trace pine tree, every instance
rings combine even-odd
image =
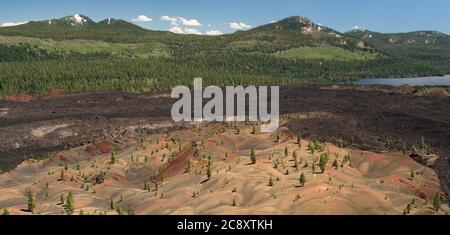
[[[310,142],[309,142],[308,146],[308,150],[310,150],[313,155],[315,151],[315,147],[314,143]]]
[[[186,171],[190,173],[191,171],[192,166],[191,165],[191,161],[192,160],[188,159],[187,168],[186,170],[188,170]]]
[[[415,173],[412,169],[410,176],[411,176],[411,180],[414,180],[415,176]]]
[[[4,208],[3,211],[2,215],[10,215],[10,214],[7,208]]]
[[[73,195],[71,191],[70,190],[66,199],[66,203],[65,208],[66,212],[68,215],[72,215],[74,212],[74,200]]]
[[[439,193],[436,193],[433,201],[433,206],[436,211],[440,211],[439,210],[441,207],[441,198]]]
[[[112,151],[111,154],[111,164],[115,164],[117,160],[115,151]]]
[[[60,176],[60,180],[65,180],[65,175],[64,177],[65,173],[64,175],[64,169],[61,169]]]
[[[335,159],[333,163],[333,166],[337,171],[339,167],[337,159]]]
[[[110,209],[113,210],[115,209],[114,204],[113,198],[111,196],[110,203]]]
[[[273,186],[273,182],[272,175],[269,180],[269,182],[268,186],[272,187]]]
[[[164,175],[162,172],[160,175],[160,179],[161,183],[164,183]]]
[[[306,184],[306,179],[304,173],[302,172],[300,177],[299,180],[301,186],[304,187],[305,182]]]
[[[406,209],[406,213],[409,214],[410,214],[411,210],[411,204],[408,204]]]
[[[68,171],[68,166],[65,162],[64,166],[64,170],[67,171]]]
[[[118,207],[117,205],[116,213],[117,211],[118,215],[124,215],[124,213],[120,205]]]
[[[284,150],[285,157],[288,157],[288,147],[286,146]]]
[[[406,144],[403,142],[402,145],[402,154],[405,155],[407,154]]]
[[[297,136],[297,139],[296,144],[300,145],[301,143],[301,138],[299,133]]]
[[[254,150],[252,147],[251,152],[251,154],[250,159],[251,157],[251,162],[252,164],[256,164],[257,159],[256,161],[256,155]]]
[[[36,201],[34,193],[30,190],[29,190],[26,192],[27,202],[28,211],[33,212],[34,210],[36,205]]]
[[[211,171],[211,167],[209,166],[208,166],[207,171],[207,179],[210,180],[211,178],[211,173],[212,175]]]
[[[326,163],[326,158],[323,156],[321,156],[319,162],[319,166],[321,170],[321,173],[324,173],[325,171],[326,165],[327,161]]]
[[[65,201],[64,195],[62,193],[60,196],[60,204],[63,205],[64,205]]]
[[[257,127],[253,126],[251,134],[255,135],[256,133],[256,128]]]

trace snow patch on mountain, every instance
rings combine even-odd
[[[81,14],[74,14],[74,15],[64,18],[65,21],[69,23],[73,26],[80,25],[84,25],[88,23],[88,18],[85,17],[80,15]]]

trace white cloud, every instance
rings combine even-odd
[[[188,19],[181,17],[179,17],[179,19],[182,23],[183,25],[188,26],[202,26],[198,20],[194,19]]]
[[[152,19],[144,15],[139,15],[137,18],[133,19],[132,20],[132,21],[137,22],[151,22],[152,20]]]
[[[184,34],[184,30],[181,28],[177,26],[175,26],[169,29],[169,31],[173,33],[180,34]]]
[[[209,30],[211,31],[207,31],[206,34],[206,35],[213,36],[223,35],[223,33],[219,31],[215,30]]]
[[[2,24],[1,27],[9,27],[16,26],[28,23],[30,21],[25,21],[27,22],[16,22],[18,23],[11,22],[7,22]]]
[[[184,28],[185,34],[189,34],[202,35],[202,33],[195,29],[191,28]]]
[[[232,22],[228,24],[231,29],[240,30],[244,30],[252,28],[252,26],[246,24],[241,22]]]
[[[278,22],[278,20],[271,20],[270,23],[274,23]]]
[[[183,17],[173,16],[161,16],[160,20],[161,19],[163,21],[169,21],[172,26],[184,25],[185,26],[202,26],[202,24],[196,19],[187,19]]]
[[[161,16],[160,20],[161,19],[163,21],[168,21],[172,23],[169,23],[173,26],[174,26],[178,25],[178,21],[177,23],[178,19],[175,17],[165,16]]]
[[[202,33],[195,29],[191,28],[185,28],[177,26],[173,26],[173,27],[169,29],[170,32],[178,34],[189,34],[202,35]]]

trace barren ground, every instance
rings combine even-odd
[[[348,153],[358,158],[353,161],[353,167],[338,169],[338,176],[332,175],[332,169],[324,174],[312,174],[305,171],[308,182],[303,189],[296,186],[301,170],[284,177],[285,169],[273,169],[273,158],[269,152],[279,153],[290,140],[275,144],[268,136],[233,136],[229,127],[225,128],[231,136],[229,141],[247,145],[236,149],[230,145],[222,146],[220,137],[212,134],[218,127],[209,126],[202,130],[198,130],[189,125],[172,123],[169,118],[172,101],[164,94],[136,94],[109,92],[79,94],[47,95],[22,99],[0,99],[0,168],[11,172],[0,176],[0,207],[11,207],[10,211],[23,213],[25,200],[23,194],[29,188],[36,190],[39,205],[37,211],[44,213],[61,213],[61,207],[55,204],[60,194],[69,190],[76,194],[77,208],[92,212],[108,211],[111,195],[116,203],[122,193],[124,211],[129,205],[138,213],[189,213],[212,214],[226,207],[225,213],[268,213],[291,214],[311,213],[340,214],[400,214],[415,194],[417,198],[428,198],[441,188],[446,195],[450,184],[448,158],[450,151],[450,98],[446,96],[421,96],[411,90],[401,90],[388,87],[367,88],[359,87],[294,87],[281,89],[280,105],[282,114],[289,114],[284,124],[293,134],[301,133],[304,143],[301,155],[311,160],[312,156],[307,157],[306,141],[316,139],[327,142],[334,160],[335,152]],[[171,154],[166,148],[166,162],[181,142],[186,155],[168,166],[167,180],[163,184],[163,198],[153,196],[153,191],[143,198],[137,192],[143,191],[145,179],[153,176],[158,178],[158,172],[166,167],[161,154],[156,154],[156,140],[167,141],[166,132],[180,136],[172,140]],[[72,172],[77,160],[87,169],[92,165],[97,169],[103,169],[109,176],[106,184],[94,185],[95,180],[89,179],[91,185],[89,191],[84,191],[77,172],[67,173],[66,181],[57,181],[61,167],[67,162]],[[204,145],[200,154],[213,155],[213,176],[211,180],[200,184],[206,177],[206,160],[201,156],[192,158],[189,148],[185,149],[191,140],[210,140],[218,146]],[[367,189],[367,198],[373,198],[373,204],[384,205],[365,207],[351,196],[334,196],[350,189],[356,190],[355,184]],[[409,155],[413,145],[420,149],[422,138],[431,146],[432,155]],[[256,138],[258,161],[257,165],[247,166],[252,138]],[[202,170],[188,174],[178,171],[185,167],[190,157]],[[216,204],[221,206],[204,205],[199,201],[210,200],[205,191],[221,198]],[[417,177],[418,182],[411,182],[407,179],[412,168],[425,172]],[[112,166],[108,164],[112,149],[118,152],[119,163]],[[296,200],[298,193],[302,199],[308,199],[307,190],[317,190],[328,196],[323,198],[316,193],[307,200]],[[432,213],[427,204],[417,208],[413,213]],[[147,164],[129,162],[132,157],[140,156],[141,162],[148,157]],[[48,191],[49,197],[45,200],[45,189],[40,186],[47,184],[56,191]],[[225,151],[229,153],[229,158],[242,163],[223,161]],[[94,176],[101,173],[91,168],[85,175]],[[152,203],[160,200],[167,200],[167,207],[157,208],[162,203]],[[275,182],[273,187],[263,186],[268,183],[271,174]],[[141,148],[147,148],[155,154],[139,153]],[[262,196],[249,196],[249,194],[270,195],[271,201]],[[24,162],[17,169],[11,170],[26,159],[38,159]],[[328,209],[333,203],[341,205],[336,209]],[[202,191],[197,197],[192,196],[194,190]],[[302,204],[297,212],[292,203]],[[316,203],[326,203],[327,207],[316,207]],[[408,155],[401,154],[404,145],[407,149]],[[234,197],[237,205],[230,206]],[[200,133],[192,136],[192,129]],[[53,168],[54,175],[47,175]],[[232,171],[224,170],[231,165]],[[74,182],[69,180],[74,174]],[[317,183],[317,188],[309,188]],[[339,184],[345,184],[339,190]],[[241,128],[248,130],[249,126]],[[231,192],[236,187],[236,193]]]
[[[28,189],[36,193],[37,206],[33,212],[43,214],[64,214],[64,206],[60,204],[60,194],[66,195],[70,190],[74,195],[75,213],[96,214],[116,214],[118,206],[127,213],[146,214],[359,214],[401,214],[411,202],[411,214],[442,214],[449,209],[445,205],[440,212],[433,211],[430,204],[435,194],[442,193],[438,177],[433,170],[417,163],[408,156],[397,153],[377,153],[339,148],[331,144],[324,144],[323,151],[310,152],[307,141],[302,139],[300,147],[290,131],[283,128],[276,134],[252,133],[252,126],[217,124],[210,125],[148,136],[142,139],[130,138],[121,139],[119,143],[90,144],[61,152],[45,160],[29,160],[24,162],[15,170],[0,176],[0,204],[14,214],[28,214],[24,194]],[[323,174],[314,159],[328,152],[330,157]],[[117,163],[111,163],[111,153],[103,153],[110,148],[116,149]],[[251,164],[250,155],[251,149],[255,150],[257,164]],[[302,172],[307,180],[304,186],[300,186],[299,177]],[[207,177],[207,164],[211,164],[211,179]],[[295,165],[294,149],[297,155],[298,169]],[[338,169],[332,166],[335,159],[338,163]],[[416,176],[411,179],[410,172],[415,171]],[[348,154],[352,161],[344,160]],[[274,185],[268,185],[271,177]],[[98,179],[104,173],[103,181]],[[144,188],[147,181],[150,188]],[[315,173],[311,170],[315,164]],[[288,155],[284,155],[287,147]],[[66,164],[68,169],[63,171]]]

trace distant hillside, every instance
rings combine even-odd
[[[346,35],[360,39],[385,51],[394,55],[412,56],[417,57],[423,56],[450,55],[450,36],[440,32],[434,31],[421,31],[405,33],[380,33],[363,30],[354,30],[346,33]]]
[[[20,36],[61,40],[85,39],[86,40],[98,40],[117,43],[137,43],[160,42],[171,44],[179,48],[186,44],[200,50],[218,51],[218,49],[229,48],[233,49],[236,45],[241,50],[253,51],[252,46],[256,51],[269,52],[274,52],[295,47],[314,47],[333,46],[351,50],[373,50],[373,48],[364,45],[364,41],[348,37],[324,26],[320,26],[303,17],[292,17],[273,23],[261,26],[251,30],[237,32],[233,34],[215,37],[191,35],[182,35],[159,31],[148,30],[123,20],[109,18],[96,23],[86,16],[80,15],[74,15],[57,19],[41,21],[33,21],[26,24],[10,27],[6,27],[0,28],[0,35],[11,36]],[[240,46],[246,43],[250,45],[247,48]]]
[[[0,96],[20,92],[38,93],[57,88],[73,91],[112,90],[139,91],[153,91],[166,90],[178,84],[190,85],[193,77],[203,77],[207,84],[223,85],[294,84],[304,83],[316,84],[348,82],[358,78],[375,77],[394,77],[440,75],[450,73],[450,54],[447,35],[436,33],[431,36],[411,33],[411,38],[398,34],[388,36],[365,31],[355,31],[343,34],[332,29],[315,23],[304,17],[295,16],[248,30],[220,36],[181,35],[169,32],[148,30],[123,20],[111,18],[96,22],[83,15],[74,15],[58,19],[30,22],[22,25],[0,28],[0,65],[2,69],[0,76]]]
[[[305,46],[314,47],[332,46],[339,47],[351,50],[369,50],[374,51],[373,47],[365,45],[363,41],[355,38],[349,37],[327,27],[315,23],[304,17],[294,16],[277,22],[257,27],[247,31],[241,31],[230,35],[229,37],[239,41],[246,40],[255,40],[277,42],[295,47]]]
[[[169,33],[165,32],[158,32],[144,29],[134,24],[122,20],[112,19],[106,19],[97,23],[93,21],[88,17],[81,15],[73,15],[57,19],[38,21],[33,21],[20,25],[12,27],[4,27],[0,28],[0,34],[7,36],[21,36],[41,38],[49,38],[59,40],[79,39],[96,40],[101,40],[111,42],[139,42],[150,36],[161,36]]]

